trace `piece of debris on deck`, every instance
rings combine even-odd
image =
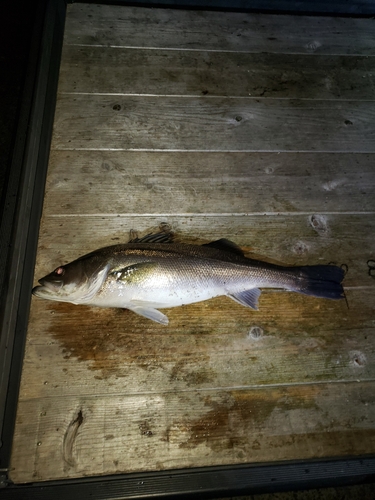
[[[364,454],[375,452],[375,245],[375,146],[375,20],[367,19],[266,15],[74,4],[68,8],[54,128],[35,275],[35,281],[53,269],[97,248],[128,240],[130,228],[143,234],[163,223],[168,224],[182,241],[199,243],[227,237],[259,257],[288,265],[333,263],[346,265],[345,289],[347,301],[332,301],[283,292],[263,292],[258,311],[252,311],[223,298],[168,310],[169,327],[161,326],[126,310],[93,308],[33,299],[31,310],[13,448],[11,478],[16,483],[138,471]]]

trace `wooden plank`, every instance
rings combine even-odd
[[[375,57],[322,56],[314,57],[307,55],[261,54],[228,53],[193,51],[175,51],[140,49],[131,50],[105,47],[70,46],[66,45],[63,52],[60,74],[59,92],[90,93],[159,94],[178,95],[253,96],[281,98],[357,99],[361,100],[374,99]],[[74,79],[70,78],[74,73]]]
[[[167,329],[125,311],[80,307],[38,300],[34,301],[30,322],[29,343],[25,363],[29,374],[25,398],[47,396],[52,386],[54,394],[69,395],[71,390],[99,394],[109,389],[115,393],[123,390],[130,391],[180,390],[193,384],[196,388],[244,386],[252,384],[311,382],[315,380],[350,380],[358,377],[373,378],[372,365],[374,316],[373,293],[374,280],[368,274],[367,260],[373,256],[373,216],[338,214],[326,217],[326,231],[319,232],[307,215],[296,214],[292,216],[208,216],[137,217],[71,217],[61,216],[44,218],[41,231],[42,239],[36,271],[38,278],[56,267],[100,246],[126,240],[129,229],[134,228],[144,233],[161,222],[169,222],[180,240],[205,241],[225,236],[249,247],[257,254],[262,254],[286,264],[308,264],[334,261],[338,263],[344,262],[350,267],[344,283],[348,296],[349,311],[344,301],[340,303],[314,299],[286,293],[263,293],[259,312],[254,313],[225,298],[167,311],[172,323]],[[262,328],[264,340],[254,346],[252,333],[256,328]],[[42,379],[38,366],[41,359],[55,360],[45,368]],[[361,372],[353,363],[358,356]]]
[[[182,213],[236,213],[321,212],[375,212],[375,184],[374,155],[369,154],[259,153],[182,153],[107,151],[55,151],[51,153],[44,206],[47,215],[82,214],[161,213],[165,214]]]
[[[300,100],[204,97],[200,98],[160,97],[136,97],[89,95],[62,95],[58,98],[53,139],[53,149],[98,149],[145,150],[260,151],[375,152],[375,102],[348,101]]]
[[[259,311],[255,312],[234,303],[225,297],[198,304],[164,310],[170,320],[169,326],[158,325],[127,310],[94,308],[44,301],[35,299],[33,304],[24,367],[27,378],[21,389],[20,399],[29,399],[92,394],[135,394],[142,392],[155,394],[180,391],[295,384],[336,381],[375,380],[374,305],[373,296],[374,288],[346,290],[349,309],[344,301],[336,302],[280,292],[262,294]],[[40,365],[47,358],[49,363]]]
[[[225,237],[234,241],[249,251],[250,256],[254,255],[262,259],[287,265],[302,265],[334,262],[347,265],[349,270],[345,280],[346,286],[374,286],[374,281],[369,275],[368,260],[374,258],[373,238],[374,230],[374,214],[291,214],[253,214],[234,215],[208,214],[196,215],[176,214],[172,215],[108,216],[101,214],[97,216],[60,216],[44,218],[41,228],[41,236],[36,269],[36,278],[46,275],[59,265],[67,263],[98,248],[128,241],[131,228],[144,234],[157,228],[162,223],[167,223],[176,233],[180,241],[196,243],[201,243]]]
[[[375,55],[374,19],[360,19],[262,14],[228,13],[181,10],[155,9],[88,4],[68,5],[68,14],[66,24],[65,44],[79,44],[111,46],[172,48],[176,49],[290,53]]]
[[[329,384],[268,388],[256,390],[208,391],[199,393],[192,391],[154,395],[142,394],[131,396],[126,395],[60,398],[54,397],[21,402],[17,418],[18,433],[15,439],[10,476],[14,482],[75,477],[89,475],[203,466],[268,461],[271,453],[274,461],[372,453],[375,445],[375,399],[374,382],[369,383]]]
[[[197,238],[213,239],[226,236],[240,243],[239,238],[244,237],[257,253],[263,248],[272,248],[274,259],[292,264],[337,261],[345,255],[349,269],[345,282],[348,297],[349,311],[344,301],[340,303],[314,299],[286,293],[263,294],[259,312],[255,313],[233,303],[225,298],[168,311],[171,323],[167,329],[125,311],[88,308],[35,300],[30,321],[29,343],[25,362],[29,375],[26,391],[23,396],[28,398],[46,396],[52,388],[54,394],[101,393],[108,391],[134,391],[181,390],[192,385],[197,388],[245,386],[255,384],[311,382],[317,380],[342,380],[363,377],[373,379],[372,369],[374,313],[373,296],[373,280],[368,273],[367,260],[372,254],[373,215],[367,217],[337,215],[330,219],[330,235],[327,240],[308,224],[308,216],[275,217],[175,217],[183,231],[179,238],[192,237],[191,230],[195,228]],[[95,248],[88,244],[93,237],[112,239],[113,243],[124,237],[124,231],[138,223],[140,230],[146,232],[161,219],[145,217],[71,217],[66,224],[66,217],[48,217],[42,225],[43,246],[40,250],[36,274],[40,277],[55,267],[80,255]],[[55,360],[45,368],[42,379],[38,366],[41,359]],[[254,345],[252,333],[261,327],[264,339]],[[345,226],[348,234],[335,235],[335,229],[341,232]],[[219,225],[232,232],[220,234]],[[296,238],[290,240],[292,227],[296,232]],[[353,249],[352,241],[361,241]],[[58,256],[51,262],[51,255]]]

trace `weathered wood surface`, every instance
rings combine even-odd
[[[88,476],[94,469],[98,475],[143,470],[146,462],[148,470],[153,470],[245,462],[269,462],[271,452],[273,461],[294,459],[297,455],[301,458],[334,456],[339,450],[345,455],[364,453],[375,446],[374,416],[375,400],[372,384],[354,382],[346,384],[320,384],[300,386],[268,387],[247,390],[235,389],[227,391],[189,391],[152,394],[103,394],[85,397],[73,395],[68,398],[47,398],[23,400],[17,419],[18,430],[35,450],[31,461],[22,441],[16,441],[14,452],[19,458],[17,476],[19,481],[42,480],[48,477]]]
[[[161,82],[165,93],[171,95],[223,96],[291,98],[350,99],[374,99],[375,57],[354,56],[349,58],[345,56],[326,56],[296,55],[291,59],[290,54],[275,54],[253,53],[249,54],[200,51],[179,51],[136,49],[126,51],[105,47],[67,45],[64,50],[61,77],[60,92],[89,92],[124,94],[159,94]],[[122,69],[126,67],[126,79]],[[74,73],[74,80],[68,77]]]
[[[335,154],[293,153],[286,154],[268,153],[170,153],[111,151],[55,151],[51,155],[45,202],[45,211],[48,215],[111,214],[137,213],[162,214],[173,215],[174,212],[190,214],[253,214],[289,212],[297,214],[301,212],[375,212],[375,190],[374,157],[368,154]],[[121,236],[126,242],[127,233]],[[190,232],[196,231],[193,224]]]
[[[109,6],[101,5],[86,5],[70,6],[66,25],[65,44],[155,48],[167,48],[182,50],[214,50],[219,51],[284,53],[362,55],[375,55],[375,40],[374,19],[358,19],[260,14],[256,15],[230,12],[223,13],[182,10],[173,11],[173,21],[169,10],[128,7],[127,11]]]
[[[375,451],[375,328],[374,277],[375,187],[374,20],[177,11],[113,6],[69,4],[51,155],[35,274],[36,279],[93,249],[128,240],[130,228],[142,234],[167,223],[179,240],[198,244],[226,236],[237,243],[251,256],[291,265],[335,262],[348,268],[344,281],[347,301],[329,301],[284,292],[266,291],[261,295],[259,312],[244,308],[227,298],[166,310],[171,323],[166,328],[125,310],[103,309],[44,301],[33,297],[14,441],[11,478],[17,482],[186,467],[363,454]]]
[[[248,99],[213,97],[188,97],[140,96],[72,95],[62,94],[57,103],[53,144],[55,149],[87,149],[91,150],[112,149],[128,150],[241,151],[290,151],[375,152],[375,102],[345,101],[267,99],[267,98]]]

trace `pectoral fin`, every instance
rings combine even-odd
[[[234,293],[227,296],[244,306],[252,308],[256,310],[258,309],[258,299],[261,293],[260,289],[256,288],[251,289],[240,292],[236,293]]]
[[[131,310],[137,314],[144,317],[161,324],[166,325],[169,323],[168,317],[162,313],[158,310],[148,306],[146,304],[142,306],[140,305],[128,307]]]
[[[133,283],[142,280],[150,274],[155,268],[158,264],[151,262],[144,262],[135,264],[122,268],[114,269],[111,274],[115,276],[116,280],[128,283]]]

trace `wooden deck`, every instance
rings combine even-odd
[[[283,292],[263,292],[258,313],[222,298],[169,310],[170,326],[157,325],[126,310],[92,308],[33,299],[19,401],[10,477],[16,483],[104,474],[373,453],[375,449],[375,20],[363,19],[281,16],[73,4],[68,9],[53,138],[35,274],[36,281],[54,268],[96,248],[128,240],[131,228],[142,234],[167,223],[181,241],[200,243],[223,237],[231,239],[253,254],[281,264],[337,263],[348,267],[345,283],[347,301],[334,302]]]

